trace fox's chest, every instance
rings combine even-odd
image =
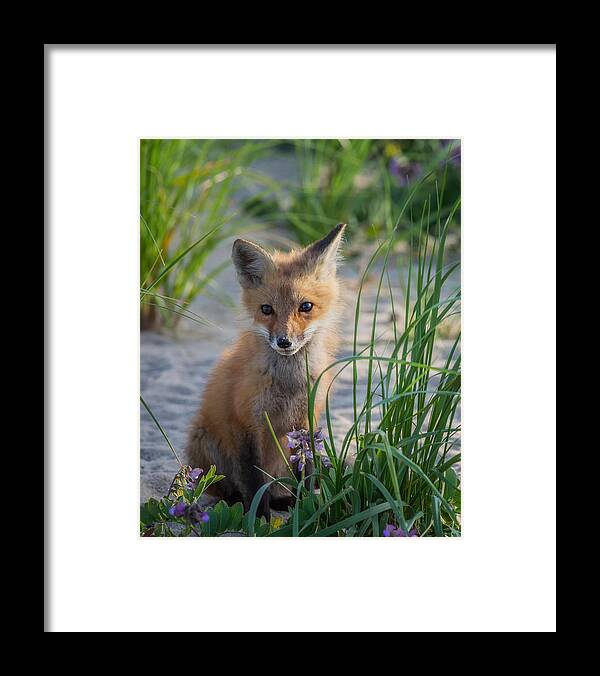
[[[307,403],[308,396],[306,367],[304,359],[285,358],[268,371],[268,377],[263,380],[263,385],[255,401],[255,413],[261,418],[265,417],[263,412],[267,412],[278,433],[284,433],[305,426],[308,408]],[[314,384],[314,378],[311,374],[310,385]]]
[[[307,397],[305,392],[303,397],[299,392],[292,393],[282,388],[273,388],[262,393],[256,402],[256,414],[259,419],[264,419],[264,412],[268,413],[270,421],[278,435],[286,433],[292,430],[305,427],[308,413]]]

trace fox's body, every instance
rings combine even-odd
[[[256,245],[240,240],[234,242],[233,257],[242,289],[242,301],[253,322],[251,329],[243,332],[235,344],[221,356],[206,387],[200,408],[192,424],[187,447],[188,462],[193,466],[205,468],[212,464],[227,478],[213,486],[213,493],[230,501],[241,500],[247,509],[258,488],[271,478],[289,476],[289,471],[273,439],[265,418],[266,412],[283,449],[287,449],[286,434],[294,429],[308,428],[306,357],[308,361],[311,386],[324,369],[334,361],[337,347],[335,324],[338,314],[339,290],[335,272],[336,256],[344,226],[339,226],[324,239],[301,251],[270,254]],[[333,372],[327,371],[320,380],[314,410],[316,421],[323,408]],[[273,487],[264,495],[258,514],[268,515],[270,498],[284,496],[281,488]]]

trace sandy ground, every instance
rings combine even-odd
[[[162,425],[182,460],[188,426],[198,406],[204,385],[215,361],[226,346],[235,340],[241,326],[239,308],[225,306],[214,298],[204,295],[195,300],[191,310],[215,323],[215,326],[204,326],[182,318],[176,335],[145,332],[141,333],[141,393]],[[165,494],[178,467],[171,451],[149,415],[141,409],[141,476],[140,497],[142,502],[151,497],[160,498]],[[342,323],[340,356],[352,355],[352,335],[354,304],[363,260],[348,261],[342,268],[346,301],[346,313]],[[352,420],[352,371],[350,366],[340,376],[331,399],[332,421],[336,440],[342,439]],[[359,336],[361,343],[369,340],[378,280],[373,276],[364,290]],[[380,298],[378,313],[378,354],[385,354],[385,341],[392,336],[390,297]],[[218,286],[238,302],[239,293],[234,271],[230,265],[218,278]],[[211,264],[217,264],[229,256],[232,240],[226,240],[218,248],[211,259]],[[399,285],[392,288],[399,324],[404,320],[401,311],[404,295]],[[246,237],[265,243],[281,241],[276,234],[257,233]],[[440,341],[440,360],[446,355],[453,341],[451,337]],[[459,284],[458,272],[450,281],[449,290]],[[366,370],[366,362],[362,362],[359,371]]]

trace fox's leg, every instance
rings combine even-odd
[[[207,489],[206,494],[225,500],[230,504],[244,501],[242,490],[236,475],[236,470],[230,458],[231,454],[222,452],[219,444],[205,427],[194,425],[190,431],[186,451],[186,458],[189,466],[201,468],[206,472],[211,465],[216,465],[217,473],[225,475],[225,479],[214,484]]]
[[[237,440],[235,453],[231,452],[223,452],[218,442],[207,429],[201,426],[194,426],[190,431],[186,453],[188,463],[193,467],[200,467],[206,471],[211,465],[215,465],[219,474],[224,474],[226,478],[214,484],[207,490],[207,494],[222,498],[230,504],[237,502],[242,502],[247,512],[256,493],[269,478],[256,467],[265,468],[257,445],[251,435]],[[270,515],[270,491],[266,491],[262,497],[257,510],[257,517],[265,516],[268,521]]]
[[[296,499],[295,495],[290,495],[287,491],[276,495],[272,495],[270,499],[271,508],[277,511],[286,511],[294,506]],[[305,475],[304,484],[307,490],[310,490],[311,482],[310,476],[314,471],[314,465],[311,460],[307,460],[304,470]],[[295,479],[299,482],[301,479],[301,473],[294,467],[294,473]],[[315,482],[315,487],[319,484]]]
[[[207,430],[204,428],[194,424],[189,432],[185,454],[187,463],[192,467],[199,467],[205,469],[206,460],[207,460],[205,451]]]
[[[279,511],[288,511],[292,507],[296,497],[289,495],[286,496],[272,496],[270,499],[270,506],[272,510]]]
[[[241,462],[237,472],[238,482],[242,489],[244,508],[248,511],[256,493],[265,483],[267,477],[258,469],[261,465],[259,452],[251,439],[246,439],[243,444],[242,451],[240,455]],[[263,495],[258,506],[256,515],[259,517],[263,516],[268,520],[270,517],[270,498],[268,489]]]
[[[257,432],[258,453],[256,454],[257,460],[255,464],[263,470],[258,473],[257,478],[262,486],[272,478],[290,478],[289,468],[277,447],[269,430],[265,429]],[[270,510],[285,511],[289,509],[295,499],[287,484],[272,483],[267,492]],[[283,433],[279,439],[281,446],[284,450],[287,446],[287,438]]]

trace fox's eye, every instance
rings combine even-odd
[[[310,312],[313,306],[313,304],[309,302],[306,302],[302,303],[299,309],[300,312]]]
[[[263,304],[261,307],[261,310],[263,314],[268,315],[272,314],[273,310],[272,306],[271,306],[267,304]]]

